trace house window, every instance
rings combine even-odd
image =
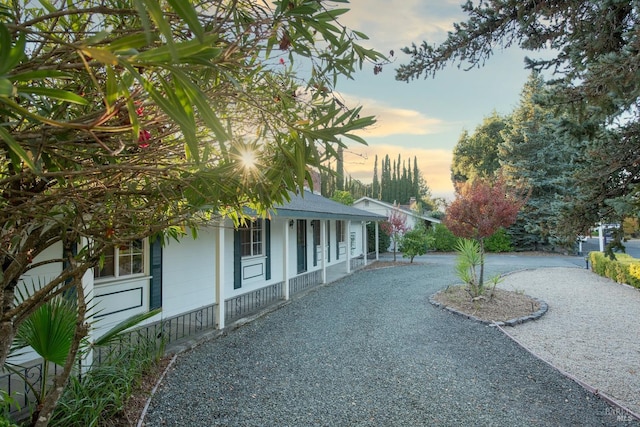
[[[113,278],[119,278],[144,273],[144,247],[143,240],[136,240],[131,242],[119,245],[113,246],[105,251],[104,263],[101,268],[94,268],[94,279]]]
[[[240,241],[241,257],[247,257],[261,255],[263,254],[263,234],[262,219],[257,219],[259,220],[252,221],[245,226],[239,229],[240,235]]]

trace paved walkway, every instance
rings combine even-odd
[[[236,330],[182,354],[167,375],[151,402],[145,422],[148,426],[429,426],[582,426],[637,425],[635,420],[625,418],[626,414],[580,386],[522,348],[496,328],[472,322],[429,305],[427,297],[446,286],[458,283],[452,268],[452,257],[420,257],[413,266],[362,271],[309,293],[285,306]],[[487,266],[487,275],[533,268],[531,257],[490,257]],[[575,257],[543,257],[538,266],[565,267],[577,272],[582,259]]]

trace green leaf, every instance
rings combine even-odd
[[[190,100],[196,107],[200,116],[203,120],[208,128],[213,131],[217,139],[221,144],[229,139],[228,135],[219,119],[210,105],[206,97],[198,87],[181,71],[172,67],[170,69],[175,79],[179,81]]]
[[[314,14],[314,19],[319,20],[317,21],[329,20],[333,20],[337,18],[337,17],[346,13],[351,9],[345,8],[341,8],[343,9],[334,9],[327,11],[322,12],[315,15]]]
[[[106,81],[106,89],[105,100],[107,108],[111,108],[115,103],[119,97],[118,83],[116,78],[115,73],[112,67],[106,67],[106,72],[107,76]]]
[[[83,53],[100,62],[107,65],[117,65],[119,61],[117,56],[113,54],[113,53],[106,49],[98,48],[86,47],[82,49]]]
[[[24,55],[24,51],[26,44],[26,39],[24,34],[20,34],[15,46],[12,46],[12,38],[6,26],[2,23],[0,23],[0,76],[9,73],[22,59]]]
[[[168,2],[175,11],[187,24],[191,30],[196,36],[200,41],[203,41],[204,31],[200,23],[198,16],[194,7],[189,2],[182,0],[167,0]]]
[[[0,78],[0,96],[10,97],[11,96],[15,96],[14,86],[13,85],[9,79],[5,78]]]
[[[57,99],[68,102],[83,105],[88,105],[88,101],[82,97],[72,92],[67,91],[59,89],[48,88],[38,87],[22,86],[18,86],[17,90],[19,94],[30,94],[43,96],[54,99]]]
[[[164,15],[160,3],[156,0],[142,0],[149,14],[157,26],[159,31],[164,37],[172,59],[177,62],[179,56],[176,49],[172,31],[170,24],[164,19]]]
[[[146,34],[142,33],[133,34],[119,38],[110,42],[107,46],[110,51],[116,54],[122,51],[135,50],[145,47],[148,43],[148,38]],[[151,35],[152,41],[157,39],[157,35],[152,33]]]
[[[0,138],[5,141],[8,147],[9,151],[16,155],[20,159],[33,171],[37,171],[36,165],[33,162],[33,161],[28,154],[12,136],[4,127],[0,127]]]
[[[95,45],[93,44],[98,44],[106,39],[110,34],[109,32],[105,31],[101,31],[99,32],[84,40],[83,39],[83,44],[86,46]]]
[[[74,304],[62,298],[57,298],[42,305],[35,311],[20,325],[16,338],[19,347],[29,346],[46,361],[60,365],[64,365],[70,350],[75,331],[77,312]]]
[[[121,333],[132,327],[136,326],[143,321],[161,313],[162,309],[158,307],[158,309],[132,316],[119,323],[104,334],[92,344],[95,346],[102,346],[107,345],[116,341]]]
[[[29,71],[18,74],[12,75],[8,77],[11,81],[16,82],[22,82],[35,80],[39,80],[51,78],[64,79],[70,79],[72,78],[71,74],[57,70],[38,70],[34,71]]]
[[[137,55],[132,56],[129,60],[133,63],[139,63],[143,65],[146,63],[161,63],[165,64],[198,55],[204,52],[208,52],[208,56],[212,58],[219,56],[222,50],[213,48],[209,46],[217,40],[217,36],[206,36],[203,43],[197,40],[191,40],[179,43],[173,43],[171,47],[167,45],[162,46],[148,50]]]

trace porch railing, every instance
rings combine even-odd
[[[258,312],[267,307],[279,301],[284,299],[284,292],[283,288],[284,282],[279,282],[267,287],[236,296],[225,301],[225,323],[229,323]]]
[[[94,348],[93,363],[98,365],[104,363],[111,357],[116,356],[126,348],[136,344],[155,345],[158,350],[162,346],[193,336],[201,332],[217,327],[216,317],[218,306],[214,304],[182,314],[157,321],[128,331],[119,336],[117,341],[109,345]],[[35,397],[29,386],[23,378],[38,390],[43,379],[43,361],[33,361],[23,366],[13,366],[15,372],[4,370],[0,371],[0,389],[8,393],[17,404],[10,410],[12,416],[19,418],[26,411],[28,415],[28,406],[35,401]],[[50,372],[55,376],[58,372],[59,367],[52,365]]]
[[[109,346],[99,347],[94,350],[94,362],[99,364],[115,353],[120,353],[122,349],[140,343],[146,343],[155,341],[157,345],[163,344],[168,345],[184,338],[188,338],[206,330],[215,328],[217,326],[216,315],[218,307],[216,303],[184,313],[157,321],[140,327],[135,328],[120,335],[117,341]]]
[[[289,285],[290,295],[292,296],[303,291],[313,287],[322,283],[322,271],[317,270],[289,279]]]

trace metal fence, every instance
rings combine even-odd
[[[117,341],[107,346],[99,347],[94,350],[94,363],[100,364],[107,360],[112,356],[120,353],[131,346],[149,343],[154,343],[158,347],[179,341],[184,338],[189,338],[209,329],[213,329],[217,327],[216,316],[218,307],[216,303],[192,311],[164,319],[139,327],[135,328],[120,335]]]
[[[292,296],[298,293],[313,287],[322,283],[322,270],[317,270],[296,277],[289,280],[289,287],[290,295]]]
[[[283,288],[284,282],[279,282],[267,287],[236,296],[225,301],[225,323],[229,323],[252,314],[254,314],[271,305],[279,301],[284,299],[284,292]]]
[[[41,359],[22,366],[12,366],[10,370],[0,370],[0,390],[5,391],[13,403],[10,407],[10,414],[17,419],[25,418],[30,412],[30,406],[36,402],[36,397],[33,390],[40,390],[43,378],[44,364]],[[52,376],[58,374],[62,368],[54,364],[50,364],[49,371]]]
[[[136,345],[150,345],[160,349],[169,344],[180,340],[217,327],[216,317],[218,306],[214,304],[185,313],[132,329],[118,336],[117,340],[109,345],[94,348],[93,357],[93,363],[97,365],[104,364],[109,360]],[[0,371],[0,390],[4,390],[15,402],[10,411],[12,415],[17,418],[29,413],[29,406],[35,402],[35,396],[31,388],[39,389],[44,376],[43,361],[40,359],[21,366],[16,366],[10,371],[4,370]],[[52,376],[56,375],[61,368],[52,364],[49,371]]]

